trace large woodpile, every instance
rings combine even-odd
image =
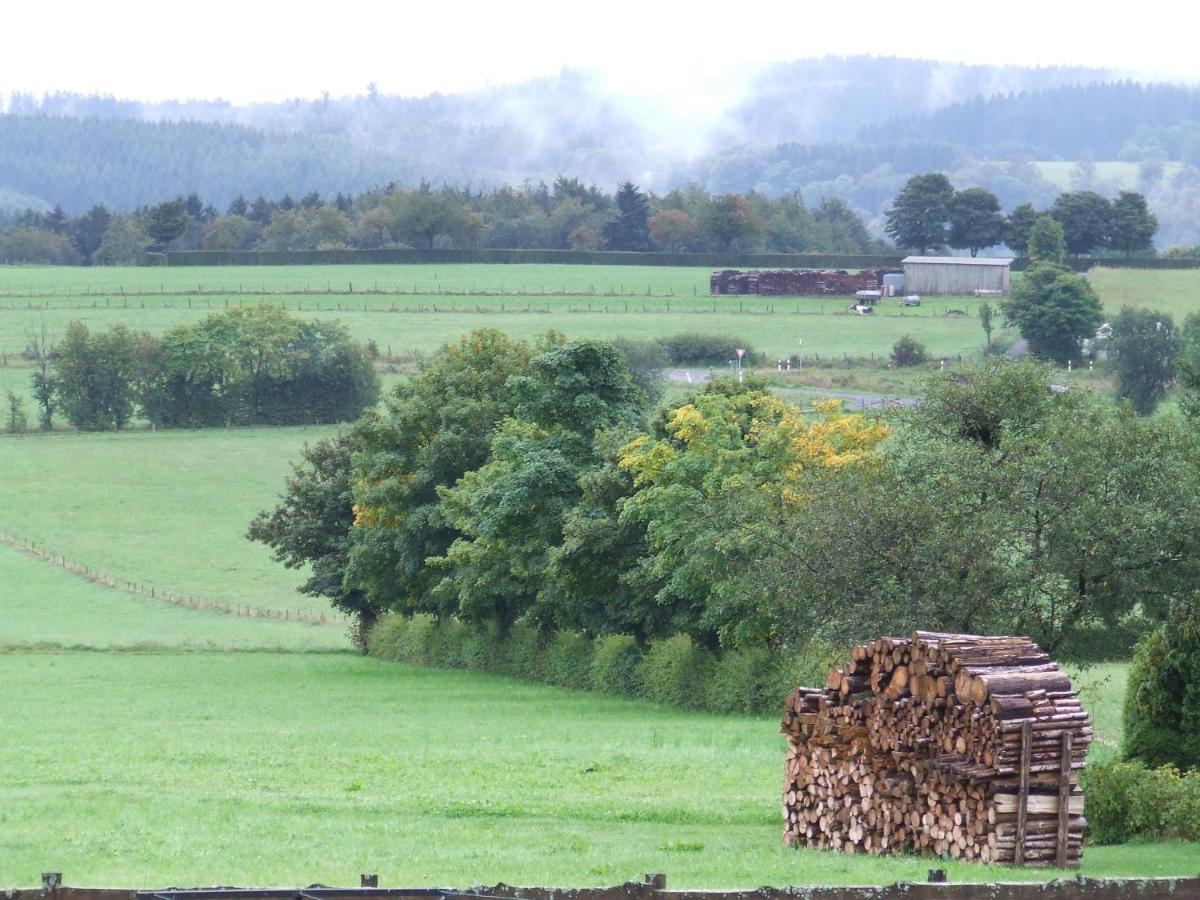
[[[775,270],[724,270],[713,272],[710,278],[710,293],[740,295],[748,294],[810,296],[832,295],[851,296],[862,290],[879,290],[883,275],[893,270],[883,269],[849,273],[843,270],[826,271],[798,269]]]
[[[880,854],[907,851],[947,854],[955,858],[1032,865],[1078,866],[1085,823],[1078,777],[1093,730],[1068,677],[1028,638],[916,632],[911,638],[882,638],[855,648],[849,661],[831,672],[824,688],[797,688],[787,700],[782,729],[788,738],[783,803],[785,844]]]

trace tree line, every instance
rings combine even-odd
[[[626,181],[613,195],[573,178],[560,177],[551,186],[541,182],[487,192],[425,185],[411,190],[394,185],[354,196],[340,194],[328,200],[316,192],[277,200],[236,198],[223,213],[194,193],[120,215],[99,204],[80,216],[70,216],[59,207],[44,213],[28,210],[0,231],[0,262],[111,265],[139,264],[148,252],[196,249],[227,251],[252,250],[292,251],[353,248],[466,247],[690,252],[694,251],[879,253],[891,248],[869,235],[863,219],[840,201],[829,199],[810,209],[798,195],[774,199],[755,192],[714,196],[696,187],[653,195]]]
[[[910,177],[885,214],[885,231],[900,248],[914,250],[921,254],[946,247],[968,251],[973,258],[980,250],[1004,244],[1018,256],[1029,255],[1030,234],[1040,213],[1029,203],[1022,203],[1003,216],[999,199],[992,192],[976,186],[957,191],[943,173],[929,173]],[[1062,227],[1066,251],[1075,257],[1112,251],[1125,255],[1153,253],[1153,240],[1159,224],[1142,193],[1121,190],[1113,201],[1092,190],[1059,193],[1045,213]]]
[[[887,422],[824,404],[807,410],[772,395],[761,382],[722,380],[663,406],[652,402],[627,363],[636,353],[599,341],[568,342],[552,332],[533,342],[514,341],[495,331],[476,331],[453,344],[336,438],[307,447],[278,508],[259,514],[248,531],[291,567],[312,566],[305,589],[370,624],[381,612],[424,613],[507,630],[519,621],[542,631],[567,630],[590,636],[626,634],[641,642],[683,633],[706,648],[797,650],[814,640],[838,641],[886,630],[934,629],[1031,634],[1053,653],[1083,656],[1124,646],[1188,595],[1200,570],[1200,435],[1174,419],[1144,420],[1082,392],[1052,393],[1047,370],[1033,363],[999,364],[931,381],[925,404]]]
[[[80,321],[71,321],[60,341],[44,327],[29,336],[26,353],[33,365],[32,388],[40,429],[51,430],[58,416],[80,431],[121,430],[140,414],[152,427],[195,427],[334,423],[354,420],[379,398],[379,382],[369,349],[351,340],[342,324],[308,320],[291,315],[275,305],[264,304],[214,313],[194,324],[175,324],[159,337],[118,325],[93,333]],[[28,421],[20,399],[10,392],[10,424]]]

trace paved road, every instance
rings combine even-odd
[[[914,406],[918,399],[911,397],[886,396],[879,394],[800,386],[799,387],[775,388],[776,392],[782,395],[797,395],[807,398],[834,398],[843,400],[843,406],[848,409],[883,408],[890,406]],[[713,374],[712,370],[703,369],[669,369],[663,371],[663,377],[673,383],[692,384],[702,384],[711,380]]]

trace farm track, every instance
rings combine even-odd
[[[161,603],[241,618],[268,619],[304,622],[315,625],[329,625],[345,628],[351,623],[348,618],[328,613],[313,613],[302,610],[275,609],[255,606],[239,606],[195,595],[187,595],[161,589],[143,582],[119,578],[83,564],[10,532],[0,529],[0,542],[33,558],[58,567],[82,579],[123,593]]]

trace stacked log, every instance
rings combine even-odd
[[[724,270],[713,272],[710,278],[710,293],[717,295],[744,295],[748,294],[806,296],[853,296],[859,291],[880,289],[883,275],[892,270],[866,270],[855,273],[839,270],[782,269],[778,270]]]
[[[962,859],[1030,865],[1078,866],[1085,823],[1078,777],[1093,730],[1068,677],[1028,638],[917,632],[909,638],[880,638],[855,648],[846,664],[831,671],[824,688],[798,688],[787,699],[782,729],[788,738],[783,805],[785,843],[853,852],[928,852]]]

